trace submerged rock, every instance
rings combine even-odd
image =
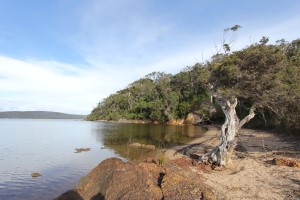
[[[154,163],[146,163],[144,162],[136,164],[125,162],[117,158],[110,158],[102,162],[85,177],[81,179],[79,185],[74,189],[65,193],[56,199],[58,200],[69,199],[104,199],[108,200],[119,199],[155,199],[165,199],[163,200],[172,199],[215,199],[214,195],[209,187],[205,185],[199,175],[190,171],[186,171],[181,169],[176,166],[169,167],[167,166],[162,167]]]
[[[92,149],[90,148],[75,148],[74,150],[76,151],[73,153],[79,153],[89,151]]]
[[[32,173],[31,176],[34,178],[42,176],[42,174],[35,172],[36,173]]]
[[[138,148],[153,149],[155,149],[155,145],[149,145],[137,143],[132,143],[127,146]]]

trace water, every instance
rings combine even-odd
[[[0,119],[0,200],[28,199],[32,200],[37,199],[52,199],[64,192],[74,187],[81,177],[85,175],[100,162],[105,159],[113,156],[121,158],[125,160],[138,160],[155,153],[153,150],[139,149],[128,147],[129,143],[137,142],[144,144],[153,144],[159,148],[163,148],[185,143],[195,137],[201,135],[204,131],[201,127],[136,124],[122,124],[98,122],[91,122],[76,120],[56,120]],[[91,151],[79,153],[74,153],[74,148],[91,148]],[[30,175],[35,172],[41,173],[42,177],[32,178]]]

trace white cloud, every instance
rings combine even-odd
[[[139,65],[138,68],[145,63],[149,64],[155,58],[157,54],[164,54],[163,50],[157,46],[161,41],[165,43],[165,39],[172,35],[173,22],[164,20],[163,17],[154,15],[147,10],[147,3],[133,0],[134,1],[88,1],[79,13],[80,18],[77,30],[69,40],[71,44],[84,58],[86,62],[95,67],[100,66],[102,67],[106,66],[112,69],[118,70],[122,67],[132,70],[132,67]]]
[[[88,114],[95,105],[102,99],[149,73],[156,71],[163,71],[169,73],[175,73],[187,66],[204,61],[216,52],[213,42],[222,35],[222,30],[208,33],[203,36],[198,31],[194,34],[185,32],[177,33],[183,27],[176,27],[176,21],[168,20],[161,16],[154,16],[150,13],[144,12],[147,5],[138,1],[130,1],[125,3],[121,1],[99,1],[91,0],[83,7],[78,10],[80,22],[72,35],[62,36],[62,40],[69,42],[74,51],[80,54],[87,64],[83,66],[78,66],[53,60],[20,60],[0,55],[0,110],[48,110],[75,113]],[[300,27],[300,16],[285,21],[277,22],[273,25],[256,24],[252,21],[241,23],[242,27],[233,50],[238,50],[250,44],[249,38],[252,37],[255,43],[264,35],[276,40],[283,38],[290,40],[299,37]],[[183,41],[172,41],[178,39]],[[174,33],[175,37],[171,38]]]
[[[125,87],[130,83],[139,78],[151,72],[156,71],[177,72],[188,64],[191,65],[199,61],[195,52],[193,55],[192,50],[178,53],[178,54],[152,60],[152,62],[132,65],[127,63],[121,63],[117,66],[104,63],[99,63],[95,62],[93,66],[77,66],[50,60],[20,60],[3,56],[0,56],[0,110],[45,110],[72,113],[88,114],[95,105],[103,98],[116,91]]]
[[[103,74],[101,70],[94,68],[79,68],[75,66],[54,61],[41,61],[35,60],[23,61],[11,58],[0,56],[0,110],[48,110],[75,113],[79,113],[88,114],[95,105],[103,98],[113,91],[119,88],[121,83],[123,84],[121,76],[113,72],[107,71]]]

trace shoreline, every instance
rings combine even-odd
[[[194,162],[192,158],[203,154],[209,151],[217,145],[219,141],[220,128],[212,125],[205,125],[207,131],[201,136],[196,138],[184,145],[176,146],[166,150],[163,155],[166,160],[163,166],[158,165],[157,160],[151,159],[135,164],[128,162],[121,164],[124,165],[136,166],[133,168],[139,168],[143,166],[147,169],[151,166],[164,171],[158,174],[165,174],[161,183],[174,184],[168,181],[171,177],[166,177],[172,170],[176,169],[173,175],[174,177],[181,176],[178,180],[185,181],[185,185],[193,184],[188,181],[195,181],[189,177],[203,177],[198,179],[202,181],[196,183],[204,186],[200,186],[208,189],[213,192],[212,199],[248,199],[252,200],[257,199],[296,199],[300,198],[299,181],[300,177],[300,152],[299,141],[295,141],[291,138],[287,138],[280,134],[275,134],[267,131],[246,129],[242,129],[237,137],[238,144],[232,156],[232,161],[227,167],[207,171],[205,165],[204,167]],[[299,167],[282,166],[281,164],[274,164],[273,160],[278,158],[285,160],[294,160]],[[72,190],[79,194],[83,192],[87,186],[81,185]],[[102,165],[103,160],[99,165],[90,172],[95,173],[98,167]],[[128,191],[135,188],[127,188]],[[162,186],[161,190],[165,190]],[[169,185],[164,186],[169,188]],[[183,175],[182,172],[188,176]],[[86,177],[92,177],[88,175]],[[163,191],[163,194],[167,192]]]
[[[173,160],[176,159],[181,158],[186,155],[184,155],[183,153],[180,153],[186,149],[192,148],[194,146],[207,143],[208,142],[218,138],[220,135],[220,128],[217,127],[213,125],[203,125],[202,127],[206,128],[207,130],[205,133],[189,142],[183,145],[178,145],[165,150],[164,155],[167,159]]]
[[[218,199],[234,200],[247,199],[252,200],[261,199],[265,200],[272,199],[278,200],[287,199],[292,200],[300,199],[300,144],[299,137],[291,135],[285,135],[281,133],[276,133],[262,130],[244,129],[240,130],[237,140],[237,145],[233,153],[231,162],[225,167],[216,169],[209,172],[199,170],[199,174],[205,178],[204,183],[211,187]],[[167,158],[174,161],[182,159],[196,159],[208,152],[219,144],[219,128],[212,125],[205,134],[203,138],[197,138],[186,145],[178,146],[166,152]]]
[[[300,199],[300,151],[299,140],[289,136],[268,131],[247,129],[240,130],[237,140],[237,145],[233,153],[231,162],[225,167],[217,170],[213,170],[211,173],[199,172],[205,179],[205,183],[212,187],[214,192],[219,198],[232,200],[245,199],[253,200],[258,199],[266,200],[271,199],[279,200],[286,199]],[[206,148],[191,148],[188,153],[199,155],[218,144],[218,137],[205,143]]]

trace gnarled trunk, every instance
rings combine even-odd
[[[213,164],[220,165],[220,166],[228,164],[230,160],[231,155],[236,145],[236,141],[235,138],[236,134],[242,126],[250,120],[255,116],[254,110],[254,106],[251,108],[249,113],[244,119],[240,121],[236,113],[235,109],[237,105],[237,98],[225,99],[219,96],[215,95],[215,96],[217,102],[221,107],[224,113],[226,118],[224,124],[222,125],[221,132],[221,137],[219,146],[216,147],[213,151],[206,155],[202,156],[201,161],[204,162],[208,162]]]

